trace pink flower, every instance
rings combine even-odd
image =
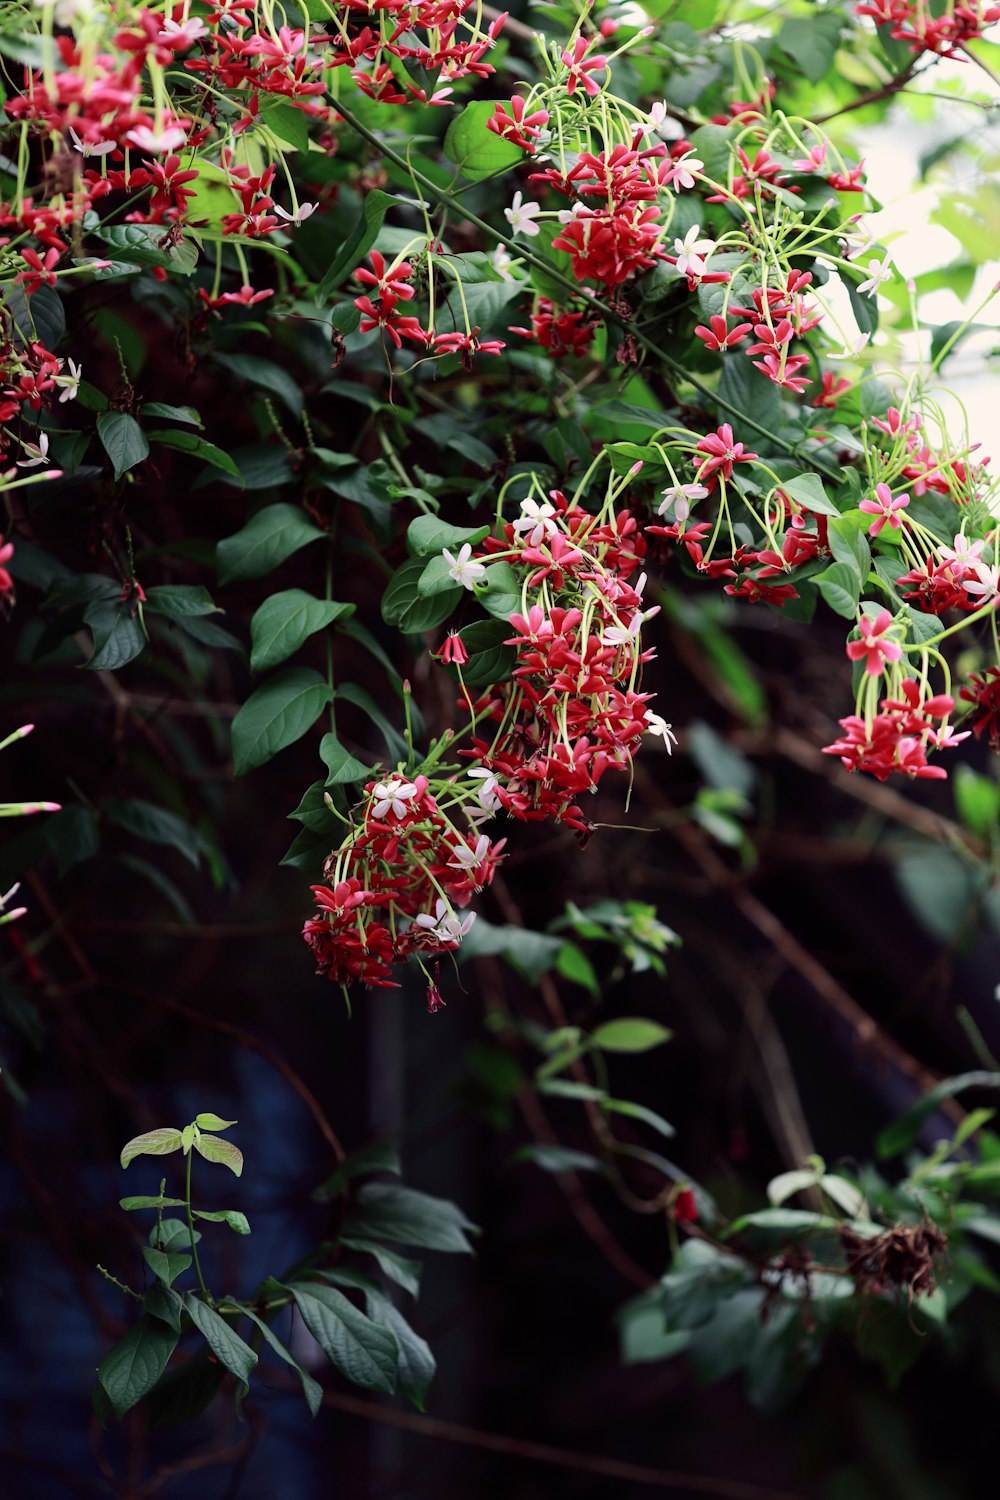
[[[577,36],[572,54],[567,48],[562,55],[562,61],[569,70],[569,79],[567,85],[567,94],[572,95],[578,85],[590,96],[595,96],[600,92],[599,85],[589,76],[590,72],[603,70],[608,62],[604,55],[586,58],[591,43],[581,36]]]
[[[744,443],[735,441],[731,425],[725,422],[713,433],[707,435],[696,444],[696,451],[707,455],[697,471],[697,479],[704,480],[720,475],[726,481],[731,477],[734,464],[738,462],[750,462],[757,459],[758,455],[745,449]]]
[[[864,659],[865,672],[873,676],[881,675],[885,663],[897,661],[903,656],[902,645],[887,634],[894,621],[888,610],[883,610],[873,619],[864,615],[858,623],[861,639],[848,642],[846,652],[849,659],[856,662]]]
[[[910,504],[910,496],[906,494],[893,498],[888,485],[884,483],[877,483],[875,491],[876,499],[865,499],[860,502],[860,509],[864,512],[878,517],[868,528],[868,534],[873,537],[877,537],[887,523],[891,529],[900,530],[904,520],[898,513]]]

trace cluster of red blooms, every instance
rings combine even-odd
[[[969,712],[973,732],[977,739],[987,734],[990,748],[1000,754],[1000,666],[992,666],[980,674],[973,673],[959,694],[960,699],[971,705]]]
[[[865,0],[855,6],[855,14],[872,18],[879,25],[889,25],[892,39],[907,43],[914,54],[930,52],[949,58],[961,57],[961,47],[970,41],[981,37],[985,28],[1000,19],[1000,5],[983,3],[961,4],[946,7],[942,14],[934,14],[925,0]]]
[[[383,256],[373,249],[369,255],[373,269],[359,268],[355,274],[358,281],[372,291],[355,298],[355,305],[361,313],[360,331],[364,333],[379,330],[387,334],[398,350],[405,338],[435,355],[460,354],[467,369],[477,354],[498,355],[505,346],[503,340],[481,339],[478,324],[464,333],[456,331],[436,333],[433,328],[425,327],[415,315],[400,312],[400,304],[408,304],[415,295],[411,281],[415,267],[405,260],[388,267]]]
[[[549,298],[539,297],[530,315],[531,328],[511,327],[509,331],[535,340],[550,358],[582,357],[593,342],[599,321],[592,309],[558,307]]]
[[[593,831],[577,799],[595,790],[608,768],[627,770],[644,732],[661,733],[670,748],[670,728],[646,707],[651,695],[637,690],[641,666],[653,653],[641,650],[640,631],[643,621],[658,611],[643,606],[644,574],[630,582],[646,551],[638,524],[628,510],[594,516],[555,489],[546,502],[522,501],[521,516],[503,527],[503,536],[485,541],[481,564],[503,557],[527,572],[523,597],[531,600],[524,612],[510,615],[513,632],[507,643],[517,649],[512,679],[487,691],[474,706],[477,726],[486,721],[499,725],[492,739],[479,734],[464,755],[477,762],[470,774],[479,781],[478,799],[485,815],[503,810],[520,821],[552,819],[570,826],[584,839]]]
[[[920,684],[907,677],[900,684],[898,697],[884,699],[879,705],[879,712],[869,718],[853,715],[839,720],[844,735],[825,748],[822,753],[838,755],[847,770],[868,772],[882,782],[896,772],[913,778],[946,779],[945,768],[928,763],[928,753],[937,749],[950,748],[969,736],[968,732],[956,733],[946,721],[955,707],[952,696],[944,694],[923,698]],[[934,720],[945,721],[936,726]]]
[[[679,167],[665,143],[641,148],[642,134],[638,132],[629,148],[619,144],[610,151],[581,153],[575,164],[565,175],[555,168],[531,174],[530,181],[548,186],[575,201],[572,211],[564,215],[561,233],[552,241],[553,247],[569,253],[573,273],[578,281],[592,280],[605,287],[616,287],[631,276],[651,268],[657,257],[661,232],[659,195],[674,179]]]
[[[808,355],[790,353],[793,338],[805,334],[818,325],[822,317],[803,295],[812,282],[812,273],[788,271],[784,289],[758,287],[753,290],[750,307],[729,306],[725,314],[712,315],[708,325],[697,325],[695,332],[709,350],[722,352],[742,344],[752,334],[755,341],[744,349],[758,370],[775,384],[799,394],[809,386],[810,380],[800,373],[809,365]]]
[[[415,954],[434,958],[457,949],[475,917],[458,915],[474,894],[491,884],[506,841],[493,842],[471,822],[471,832],[462,834],[440,810],[427,777],[419,774],[412,782],[397,776],[366,784],[364,799],[353,812],[357,821],[343,847],[328,859],[325,871],[330,884],[312,887],[319,914],[307,920],[302,935],[314,954],[319,972],[342,987],[357,982],[379,987],[397,987],[391,967]],[[442,1004],[435,984],[430,983],[428,1003],[432,1011]]]

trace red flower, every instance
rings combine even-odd
[[[712,485],[717,481],[717,477],[727,480],[731,478],[734,464],[738,462],[750,462],[757,459],[758,455],[745,449],[744,443],[735,441],[731,425],[725,422],[716,431],[703,437],[696,445],[696,451],[707,455],[697,471],[697,478]]]

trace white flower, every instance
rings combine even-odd
[[[869,276],[856,287],[857,292],[866,294],[870,299],[880,287],[891,279],[894,272],[887,252],[881,262],[876,258],[869,259],[867,267]]]
[[[594,211],[579,200],[572,208],[558,211],[557,216],[558,223],[567,224],[574,222],[578,217],[594,217]]]
[[[523,233],[529,236],[536,236],[540,231],[540,226],[533,222],[535,218],[541,211],[541,205],[532,201],[524,202],[522,193],[518,191],[514,196],[510,207],[504,210],[504,215],[510,224],[514,234]]]
[[[463,544],[456,558],[447,548],[442,549],[442,555],[449,566],[449,576],[457,583],[472,591],[477,583],[485,577],[486,569],[482,563],[471,559],[472,548],[469,542]]]
[[[555,514],[555,507],[546,501],[539,504],[530,497],[520,501],[521,516],[513,522],[513,530],[517,533],[527,533],[527,544],[532,547],[537,547],[543,538],[553,536],[559,530],[553,518]]]
[[[190,45],[197,39],[209,35],[209,31],[204,22],[198,18],[191,18],[182,24],[171,19],[165,19],[158,40],[172,43],[175,48],[180,45]]]
[[[299,225],[314,214],[318,207],[318,203],[307,203],[298,206],[294,213],[290,213],[279,205],[275,205],[273,210],[276,215],[290,224]]]
[[[668,723],[659,715],[647,709],[647,718],[646,733],[663,739],[667,753],[671,755],[673,746],[677,744],[677,738],[672,729],[672,725]]]
[[[496,790],[498,782],[494,772],[481,767],[473,769],[468,772],[469,777],[480,780],[481,784],[477,789],[476,795],[482,811],[492,813],[500,810],[502,805]]]
[[[700,225],[693,225],[682,239],[676,238],[674,242],[674,253],[677,258],[675,267],[679,273],[696,277],[703,275],[706,268],[705,263],[708,257],[715,248],[716,242],[710,239],[699,239]]]
[[[488,835],[481,833],[473,849],[465,841],[453,847],[453,853],[454,857],[448,861],[449,867],[453,867],[469,872],[476,870],[488,855],[490,848],[490,839]]]
[[[461,920],[444,899],[437,898],[434,914],[422,913],[414,919],[415,925],[422,928],[443,943],[455,941],[460,942],[474,923],[476,914],[472,911]]]
[[[954,535],[954,548],[940,546],[936,549],[938,557],[944,561],[952,561],[966,567],[972,567],[980,560],[982,551],[985,544],[983,540],[973,540],[962,533]]]
[[[673,507],[675,519],[678,523],[683,525],[689,517],[693,503],[707,496],[709,492],[705,486],[696,483],[676,484],[661,491],[663,498],[657,509],[657,515],[664,516]]]
[[[963,580],[963,587],[971,594],[981,596],[983,603],[1000,593],[1000,568],[985,563],[980,560],[972,564],[975,578],[972,582],[968,579]]]
[[[492,264],[495,271],[506,281],[514,281],[510,269],[513,263],[511,256],[504,245],[498,245],[492,257]]]
[[[826,357],[831,360],[845,360],[857,357],[870,341],[871,336],[870,332],[860,335],[840,351],[836,353],[830,352]]]
[[[71,125],[68,132],[74,148],[86,158],[93,156],[102,157],[115,149],[116,144],[114,140],[101,140],[93,143],[89,143],[83,140]]]
[[[383,819],[390,810],[398,818],[403,818],[408,810],[407,803],[411,801],[417,792],[416,785],[393,777],[388,782],[376,784],[372,794],[373,800],[370,812],[375,819]]]
[[[636,640],[642,625],[644,617],[642,612],[635,612],[626,628],[620,625],[611,626],[604,631],[600,639],[603,645],[616,647],[625,646]]]
[[[78,392],[79,384],[82,377],[82,367],[76,364],[70,357],[67,361],[70,373],[57,375],[54,383],[62,388],[62,393],[59,397],[59,402],[64,403],[75,398]]]
[[[157,134],[147,126],[140,126],[127,133],[126,139],[140,149],[155,154],[160,154],[172,152],[183,146],[186,140],[186,131],[178,126],[168,127]]]
[[[44,432],[39,432],[37,444],[23,443],[23,451],[30,456],[17,462],[17,467],[30,468],[49,463],[48,453],[49,449],[49,435]]]
[[[689,189],[695,186],[695,177],[691,174],[702,171],[704,164],[692,151],[687,151],[675,162],[670,170],[666,179],[675,190],[680,188]]]

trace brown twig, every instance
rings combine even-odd
[[[804,1500],[801,1496],[741,1481],[653,1468],[618,1459],[576,1452],[551,1445],[484,1431],[461,1424],[390,1407],[344,1393],[325,1391],[323,1397],[324,1404],[362,1418],[415,1433],[420,1436],[453,1443],[506,1456],[632,1484],[718,1497],[722,1500]]]
[[[305,1103],[338,1162],[344,1161],[346,1153],[316,1096],[292,1066],[276,1051],[244,1029],[232,1023],[197,1011],[170,997],[157,994],[122,981],[108,979],[103,982],[108,986],[142,1001],[168,1010],[193,1022],[232,1037],[267,1060],[286,1080]]]

